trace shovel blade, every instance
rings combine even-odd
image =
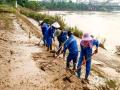
[[[41,66],[41,68],[40,66],[41,70],[45,71],[45,68]]]
[[[67,76],[63,78],[63,81],[67,81],[71,83],[72,82],[69,77],[68,78]]]
[[[51,50],[50,53],[56,53],[56,51],[55,50]]]

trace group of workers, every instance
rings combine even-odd
[[[66,70],[69,70],[70,68],[70,63],[72,60],[73,64],[73,69],[76,73],[76,75],[79,79],[81,75],[81,67],[85,59],[86,65],[86,69],[85,80],[88,81],[88,76],[90,75],[91,65],[91,59],[92,55],[98,53],[99,42],[87,33],[83,34],[82,38],[80,42],[80,50],[79,52],[77,41],[75,38],[75,37],[72,32],[68,30],[59,32],[58,28],[60,28],[60,25],[56,22],[50,25],[49,26],[46,22],[42,21],[39,21],[39,24],[41,28],[43,36],[43,40],[44,44],[47,48],[48,51],[52,50],[52,44],[54,40],[55,42],[55,36],[56,32],[58,35],[56,35],[57,37],[57,39],[59,43],[59,47],[56,53],[58,54],[56,55],[62,54],[63,52],[63,57],[65,60],[66,51],[68,48],[69,53],[66,60]],[[92,50],[93,46],[97,46],[96,47],[94,51]],[[79,53],[80,51],[80,56],[78,60]]]

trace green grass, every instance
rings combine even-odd
[[[10,18],[8,13],[2,13],[4,12],[0,13],[0,30],[12,30],[13,29],[12,25],[13,27],[12,18]]]
[[[8,13],[15,13],[16,11],[16,9],[11,6],[4,4],[0,4],[0,29],[3,30],[8,30],[13,29],[12,26],[12,18],[9,17],[10,14]]]
[[[13,13],[17,12],[16,11],[16,9],[11,6],[3,4],[0,4],[0,12]]]
[[[83,32],[81,31],[76,27],[68,27],[70,31],[72,31],[74,35],[80,38],[82,38]]]

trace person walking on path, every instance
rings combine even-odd
[[[81,72],[81,68],[78,67],[81,67],[82,66],[82,62],[83,62],[85,56],[86,64],[86,69],[85,80],[88,81],[88,77],[90,73],[91,67],[91,61],[92,53],[96,54],[97,52],[98,54],[98,50],[99,44],[98,40],[94,39],[87,33],[86,32],[83,36],[82,41],[81,39],[80,45],[81,49],[80,56],[77,67],[78,69],[77,70],[77,77],[80,78]],[[96,48],[94,52],[92,52],[92,49],[95,44]]]

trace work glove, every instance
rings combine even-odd
[[[94,54],[97,54],[98,52],[98,47],[94,52]]]

